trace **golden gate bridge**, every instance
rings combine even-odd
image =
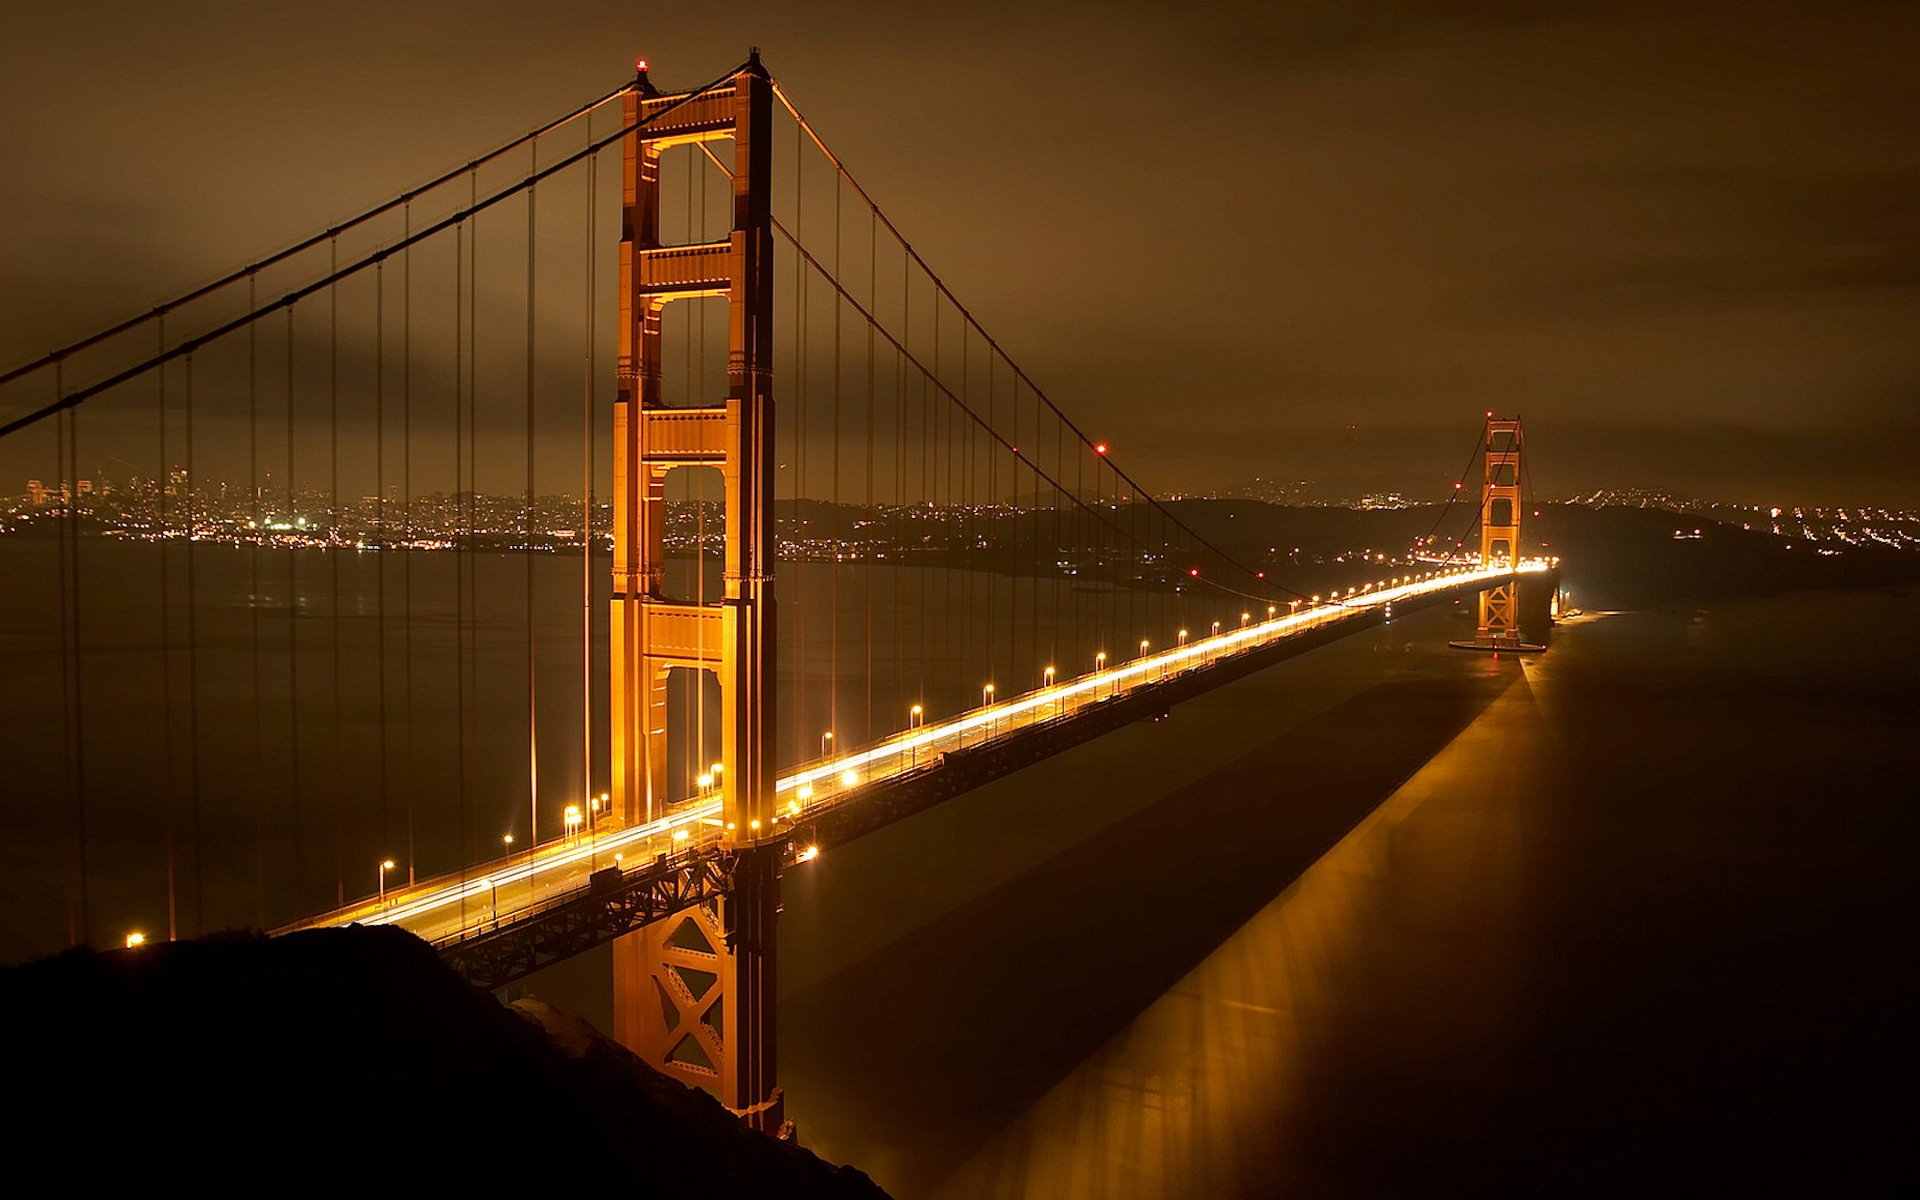
[[[1200,534],[1048,396],[954,296],[753,55],[704,87],[662,94],[641,62],[632,81],[351,219],[0,376],[0,457],[54,482],[15,523],[34,564],[9,584],[58,713],[58,735],[18,750],[20,796],[59,821],[36,835],[72,945],[163,907],[169,939],[239,924],[280,932],[359,922],[407,927],[477,985],[497,988],[593,946],[613,943],[617,1037],[668,1074],[708,1088],[756,1128],[783,1131],[774,998],[780,875],[834,846],[1256,670],[1422,605],[1478,595],[1477,649],[1521,651],[1555,587],[1554,563],[1521,555],[1521,423],[1489,414],[1477,437],[1479,554],[1411,554],[1388,574],[1307,593]],[[121,489],[82,485],[82,463],[109,460],[141,470]],[[552,550],[578,554],[577,590],[556,603]],[[158,649],[136,645],[116,608],[147,613]]]

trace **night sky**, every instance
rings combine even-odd
[[[480,1],[458,4],[105,3],[13,6],[0,62],[0,362],[8,366],[304,235],[618,84],[643,53],[666,88],[703,83],[759,45],[769,66],[959,296],[1063,407],[1095,428],[1157,489],[1205,489],[1265,476],[1435,494],[1456,472],[1481,410],[1519,411],[1528,421],[1541,495],[1605,486],[1661,487],[1719,500],[1920,503],[1920,106],[1914,66],[1920,10],[1911,4],[1434,3],[1308,4],[522,4]]]

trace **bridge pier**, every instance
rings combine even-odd
[[[789,1136],[782,1095],[775,1082],[776,931],[782,846],[768,845],[742,850],[735,859],[730,889],[720,899],[688,909],[619,938],[614,943],[614,1019],[616,1039],[673,1078],[708,1089],[752,1127],[777,1136]]]

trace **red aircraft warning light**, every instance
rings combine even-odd
[[[1099,442],[1094,445],[1095,454],[1104,455],[1108,453],[1108,445],[1104,442]]]

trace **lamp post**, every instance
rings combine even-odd
[[[1105,651],[1098,651],[1095,656],[1096,674],[1104,672],[1107,655]]]
[[[1054,665],[1049,665],[1043,669],[1043,686],[1050,688],[1054,686],[1056,671]],[[1064,698],[1056,695],[1056,713],[1063,711]]]
[[[990,682],[983,685],[982,694],[982,707],[991,710],[992,700],[995,690],[995,685]],[[990,712],[987,726],[988,730],[987,738],[992,738],[994,730],[994,720]]]
[[[924,721],[924,710],[922,705],[916,703],[909,709],[909,724],[908,729],[910,733]],[[918,739],[909,738],[910,765],[917,765],[917,759]]]
[[[378,879],[379,906],[384,907],[384,884],[387,873],[396,867],[393,859],[384,860],[379,864]]]
[[[833,731],[828,730],[822,733],[820,740],[820,756],[824,758],[828,753],[834,737]]]

